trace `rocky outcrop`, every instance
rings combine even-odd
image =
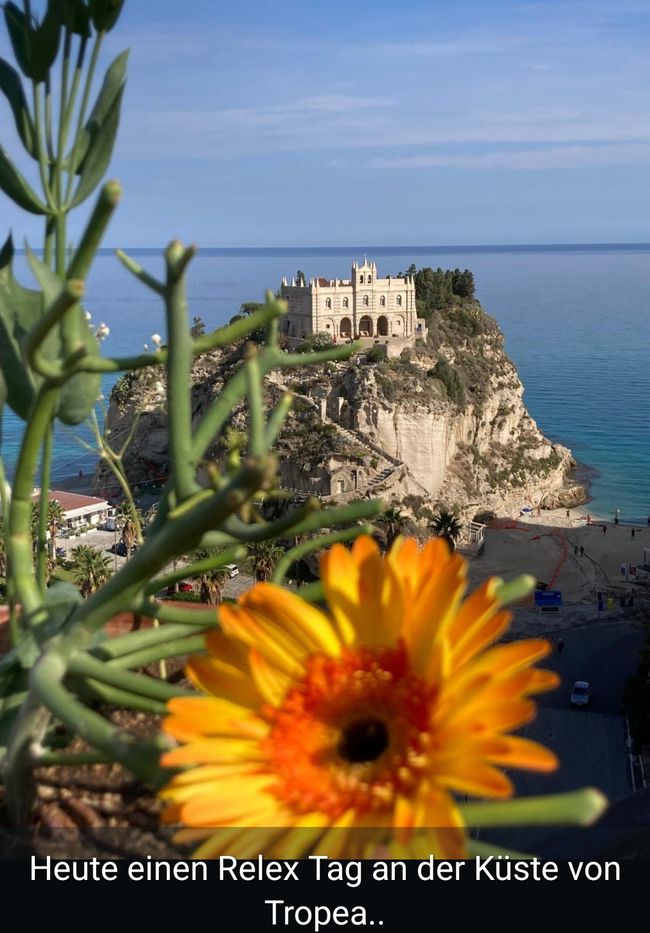
[[[523,405],[523,387],[515,368],[503,351],[503,338],[495,322],[475,303],[451,309],[430,323],[428,343],[404,352],[399,360],[387,360],[379,354],[364,353],[348,363],[274,374],[266,381],[269,404],[289,388],[296,395],[295,407],[278,442],[281,484],[300,498],[310,494],[340,501],[361,496],[380,496],[392,500],[455,508],[466,519],[485,511],[515,515],[521,507],[570,507],[585,499],[585,489],[568,479],[574,463],[568,449],[545,438]],[[114,439],[133,434],[123,460],[130,482],[146,488],[167,477],[169,469],[163,384],[144,372],[125,376],[113,391],[106,427]],[[203,355],[197,360],[193,375],[193,408],[196,418],[214,400],[241,357],[241,347]],[[96,473],[96,485],[104,495],[115,490],[115,482],[101,463]],[[238,407],[231,420],[233,428],[246,429],[246,412]],[[218,457],[224,452],[217,440],[210,456]]]

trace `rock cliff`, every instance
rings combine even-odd
[[[466,519],[482,513],[516,514],[521,507],[572,506],[585,499],[585,490],[568,479],[574,463],[568,449],[545,438],[524,407],[522,385],[513,364],[505,354],[500,329],[475,301],[466,301],[438,313],[429,322],[427,341],[405,350],[398,359],[386,359],[380,346],[363,352],[345,364],[327,364],[270,376],[266,386],[269,405],[287,388],[295,393],[294,409],[278,442],[281,484],[299,496],[311,494],[338,501],[371,494],[398,501],[415,512],[442,506],[454,508]],[[124,376],[113,390],[106,426],[111,438],[121,443],[132,432],[124,462],[131,484],[149,486],[166,477],[169,468],[163,382],[147,372]],[[196,417],[218,395],[229,373],[240,363],[242,346],[203,355],[196,361],[193,376],[193,407]],[[115,491],[114,481],[102,463],[94,479],[104,495]],[[232,427],[245,430],[246,412],[240,407],[233,413]],[[224,452],[217,442],[210,455],[218,457]]]

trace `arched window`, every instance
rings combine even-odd
[[[380,304],[383,308],[384,307],[386,306],[386,300],[385,296],[382,295],[380,299]]]
[[[332,303],[331,298],[327,298],[325,303],[327,309],[331,309],[332,305]]]
[[[343,308],[347,309],[349,306],[349,301],[347,297],[343,299]]]
[[[368,307],[369,303],[369,299],[367,295],[363,297],[363,305],[364,307]]]
[[[364,281],[364,276],[362,273],[360,276],[360,283],[363,283]]]
[[[397,306],[402,306],[402,296],[400,295],[398,295],[396,300]]]
[[[367,278],[367,281],[369,285],[372,281],[372,276],[369,274]]]

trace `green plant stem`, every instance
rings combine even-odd
[[[51,187],[48,178],[47,165],[47,161],[44,150],[43,139],[44,124],[40,97],[37,84],[32,81],[33,91],[34,125],[34,139],[37,159],[41,183],[46,203],[51,213],[56,210],[56,206]]]
[[[320,602],[324,600],[325,596],[324,587],[321,581],[315,581],[305,585],[300,588],[300,597],[309,602]]]
[[[167,623],[159,627],[130,632],[124,635],[108,639],[89,649],[89,653],[101,660],[109,661],[152,648],[157,648],[167,642],[177,641],[201,633],[214,626],[214,613],[207,627],[199,622],[194,626],[183,623],[179,624]]]
[[[349,524],[353,522],[376,517],[383,510],[383,503],[379,500],[372,500],[357,502],[334,509],[325,510],[318,507],[317,501],[311,506],[308,499],[307,505],[275,521],[258,524],[247,525],[234,516],[221,524],[225,532],[237,540],[248,542],[264,541],[274,537],[278,537],[287,532],[296,535]]]
[[[264,439],[264,446],[267,450],[272,447],[280,432],[293,403],[293,393],[287,392],[281,399],[276,407],[273,411],[266,425]]]
[[[61,290],[50,306],[25,339],[24,350],[26,358],[37,372],[53,382],[64,380],[66,376],[62,366],[45,359],[39,352],[40,347],[52,329],[64,316],[73,305],[80,300],[84,293],[84,283],[79,280],[71,280],[63,283]]]
[[[585,788],[561,794],[518,798],[510,801],[489,803],[467,803],[459,806],[465,825],[472,827],[494,827],[520,825],[532,826],[543,825],[591,825],[604,811],[608,802],[603,794],[595,788]]]
[[[137,667],[142,667],[169,658],[197,653],[205,650],[205,635],[192,635],[172,641],[166,641],[162,644],[121,656],[105,663],[108,668],[113,669],[120,668],[131,669]],[[170,627],[165,624],[164,628]]]
[[[92,212],[84,230],[79,244],[70,263],[67,275],[69,279],[80,279],[84,280],[87,276],[92,262],[100,245],[109,222],[120,200],[122,192],[121,185],[115,181],[109,181],[104,185],[97,198]]]
[[[55,158],[53,138],[52,127],[52,112],[51,89],[51,84],[50,75],[48,74],[44,83],[44,96],[45,118],[45,139],[49,161],[54,162]]]
[[[219,568],[245,557],[247,551],[240,547],[235,547],[185,566],[167,575],[155,579],[145,587],[144,592],[148,595],[154,595],[161,590],[185,579],[197,576],[201,573]]]
[[[63,687],[62,682],[66,672],[65,662],[59,654],[51,651],[42,657],[32,670],[31,683],[34,696],[75,734],[110,757],[121,762],[139,777],[154,780],[161,772],[158,762],[160,751],[166,746],[162,740],[145,742],[113,726],[102,717],[82,704]]]
[[[135,260],[122,250],[117,250],[116,255],[125,268],[150,289],[162,297],[165,297],[165,285],[149,273]]]
[[[84,653],[78,653],[71,657],[67,668],[70,673],[87,677],[143,697],[148,697],[164,703],[169,699],[179,696],[190,696],[195,695],[194,691],[189,691],[150,677],[114,667]]]
[[[63,53],[61,65],[60,97],[59,102],[59,120],[56,159],[54,165],[54,198],[56,211],[55,234],[55,270],[58,276],[63,279],[65,274],[65,260],[67,245],[67,220],[64,205],[63,192],[62,167],[65,156],[66,134],[67,136],[66,116],[69,104],[69,71],[72,35],[69,29],[65,27],[63,46]],[[62,322],[62,331],[65,346],[66,326],[67,322],[65,317]]]
[[[75,611],[73,619],[84,623],[82,628],[77,627],[68,635],[70,648],[86,646],[91,633],[97,630],[117,612],[133,607],[133,600],[142,590],[147,581],[151,579],[178,554],[196,548],[201,537],[210,528],[220,524],[247,501],[262,484],[266,474],[267,465],[250,463],[217,492],[210,491],[207,500],[204,491],[185,503],[183,510],[171,513],[157,536],[149,536],[131,560],[82,606]],[[164,618],[156,611],[149,614],[154,618]]]
[[[82,681],[71,679],[71,684],[79,695],[87,699],[98,699],[107,704],[114,706],[139,710],[161,716],[166,714],[166,704],[158,700],[143,696],[115,687],[93,678],[86,678]],[[118,755],[114,753],[113,758],[121,761]]]
[[[101,31],[96,36],[87,73],[81,102],[79,110],[75,134],[71,154],[65,196],[65,203],[69,210],[71,199],[79,141],[81,137],[91,89],[98,58],[105,34]],[[68,127],[71,121],[75,98],[86,50],[87,40],[82,37],[73,82],[73,90],[70,96],[70,100],[66,118]]]
[[[51,424],[46,432],[43,443],[43,451],[41,463],[41,484],[39,500],[39,517],[37,551],[37,574],[39,586],[44,597],[47,581],[47,533],[48,525],[49,493],[53,440],[53,429]]]
[[[245,369],[247,377],[247,387],[249,415],[249,452],[254,456],[261,456],[265,450],[265,437],[264,404],[262,394],[262,381],[257,348],[249,344],[248,351],[248,358],[245,365]]]
[[[170,604],[143,604],[141,612],[153,618],[158,618],[161,622],[182,624],[186,623],[191,626],[199,626],[204,629],[215,627],[218,623],[218,617],[217,608],[211,609],[191,609],[183,606],[181,601]]]
[[[311,553],[334,544],[350,541],[362,534],[368,534],[372,532],[372,527],[368,525],[358,525],[341,531],[312,538],[295,546],[286,552],[276,566],[272,575],[271,580],[276,583],[282,583],[293,563]]]
[[[194,432],[193,441],[193,454],[198,459],[203,457],[229,417],[237,403],[244,397],[247,387],[247,375],[245,369],[240,369],[228,382],[223,388],[216,400],[210,405]],[[268,354],[263,351],[260,362],[260,367],[264,375],[269,371],[268,362]]]
[[[178,501],[182,502],[191,497],[196,490],[196,462],[192,457],[192,420],[191,391],[187,391],[191,383],[192,342],[187,319],[187,302],[185,288],[184,265],[190,260],[185,258],[188,252],[178,243],[171,243],[166,252],[167,276],[165,300],[167,329],[169,345],[167,365],[167,400],[170,460],[172,464],[172,479]]]
[[[104,763],[111,761],[108,755],[98,752],[64,753],[66,752],[46,752],[36,757],[33,762],[33,767],[46,767],[53,766],[74,767],[92,765]]]
[[[41,594],[34,574],[31,539],[31,523],[32,497],[39,449],[50,428],[59,390],[44,383],[39,389],[31,409],[24,433],[17,463],[9,519],[8,551],[18,599],[22,608],[22,617],[31,627],[45,621],[46,615]]]
[[[17,720],[12,731],[11,738],[2,762],[2,774],[5,785],[5,798],[8,815],[13,825],[22,826],[27,824],[36,794],[36,788],[32,769],[33,755],[32,749],[42,741],[51,720],[50,712],[39,700],[36,694],[30,693],[21,707]]]
[[[247,376],[245,370],[240,370],[230,380],[219,396],[207,410],[194,433],[193,447],[194,456],[198,459],[203,457],[228,418],[233,408],[246,393],[247,387]],[[276,347],[267,347],[259,355],[260,376],[264,377],[274,369],[294,368],[300,366],[304,367],[321,362],[345,359],[360,348],[355,343],[348,346],[302,354],[285,354]]]
[[[9,606],[9,624],[10,642],[12,646],[17,645],[20,635],[16,607],[15,588],[12,574],[9,572],[10,560],[8,545],[6,558],[7,564],[7,595]],[[0,505],[2,509],[2,515],[6,517],[10,514],[10,503],[11,499],[5,471],[4,462],[0,455]],[[4,659],[0,659],[0,666]]]

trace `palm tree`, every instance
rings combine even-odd
[[[440,509],[437,517],[433,523],[431,529],[435,535],[446,540],[452,550],[455,550],[457,541],[460,536],[462,529],[461,524],[453,513],[444,509]]]
[[[134,518],[133,511],[128,502],[124,502],[119,510],[119,515],[118,519],[121,525],[121,539],[124,545],[126,552],[126,558],[129,559],[133,548],[137,541],[138,536],[136,524]],[[143,519],[140,510],[136,508],[136,516],[141,528]]]
[[[220,605],[223,598],[223,592],[226,580],[226,571],[222,568],[215,568],[213,569],[204,571],[198,576],[199,586],[199,598],[201,602],[211,605]],[[194,561],[202,561],[214,556],[219,552],[213,550],[198,550],[192,555]]]
[[[88,598],[103,584],[111,577],[110,558],[91,546],[85,545],[79,545],[71,551],[72,565],[72,570],[75,582],[79,586],[82,596]]]
[[[375,521],[383,533],[386,541],[386,549],[389,550],[399,535],[403,533],[406,528],[408,521],[407,517],[396,507],[390,507],[378,517]]]
[[[277,563],[284,554],[284,550],[272,541],[262,541],[248,545],[248,551],[252,565],[256,581],[260,582],[269,580]]]
[[[50,558],[55,565],[56,563],[56,539],[58,532],[65,520],[65,512],[59,500],[54,499],[48,501],[47,524],[49,535]]]

